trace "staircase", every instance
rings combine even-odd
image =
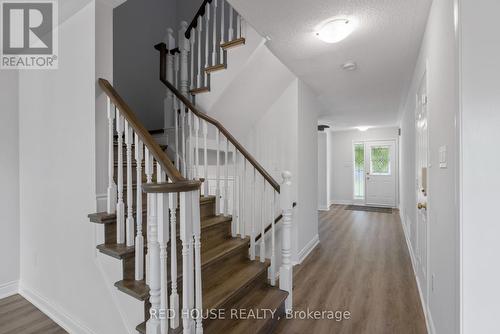
[[[104,243],[96,247],[101,253],[122,261],[123,278],[114,284],[117,289],[144,304],[144,322],[137,325],[136,331],[148,334],[187,333],[271,333],[279,320],[292,305],[291,226],[291,174],[283,171],[283,184],[279,184],[218,121],[203,113],[194,104],[194,95],[210,92],[210,75],[227,68],[228,49],[245,45],[242,18],[223,0],[205,0],[190,25],[182,23],[177,44],[170,30],[167,41],[154,46],[160,52],[160,81],[166,86],[168,93],[166,112],[173,113],[175,121],[173,157],[166,155],[166,147],[158,144],[112,85],[104,79],[99,79],[99,85],[108,98],[108,178],[107,211],[88,215],[91,222],[104,225]],[[280,280],[277,288],[277,255],[281,255]],[[282,221],[281,235],[277,237],[275,225]],[[276,238],[281,240],[281,254],[276,251]],[[215,154],[214,163],[209,163],[209,153]],[[207,30],[202,34],[203,22]],[[210,147],[209,140],[216,144]]]

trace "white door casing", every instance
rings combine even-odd
[[[427,88],[426,75],[424,74],[420,84],[416,99],[416,161],[416,203],[417,211],[416,234],[416,258],[418,275],[421,277],[420,282],[423,297],[425,298],[425,303],[428,303],[428,289],[429,285],[428,268],[428,242],[429,238],[428,219],[428,210],[427,206],[429,194],[428,183],[429,159],[428,119],[427,104]]]
[[[366,186],[365,201],[366,205],[379,206],[396,207],[396,189],[397,175],[396,152],[396,142],[393,140],[385,141],[371,141],[365,143],[365,162]]]

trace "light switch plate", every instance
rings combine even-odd
[[[443,169],[447,168],[447,147],[446,145],[439,147],[439,166],[442,170]]]

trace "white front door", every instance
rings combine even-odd
[[[416,232],[416,255],[418,275],[420,276],[420,283],[423,295],[427,303],[428,289],[428,277],[427,273],[428,267],[428,216],[427,205],[429,193],[428,184],[428,156],[429,152],[428,143],[428,118],[427,107],[426,84],[426,76],[424,76],[420,85],[417,98],[416,111],[416,174],[417,178],[416,187],[417,215]]]
[[[373,206],[381,206],[396,207],[396,179],[397,171],[395,145],[395,141],[375,141],[366,143],[365,148],[366,196],[366,204]]]

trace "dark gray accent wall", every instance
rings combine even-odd
[[[159,80],[159,60],[158,53],[152,46],[164,40],[167,27],[177,28],[177,0],[129,0],[120,6],[114,9],[113,18],[113,68],[114,84],[117,90],[132,108],[139,118],[148,129],[158,129],[163,128],[163,100],[167,91]]]

